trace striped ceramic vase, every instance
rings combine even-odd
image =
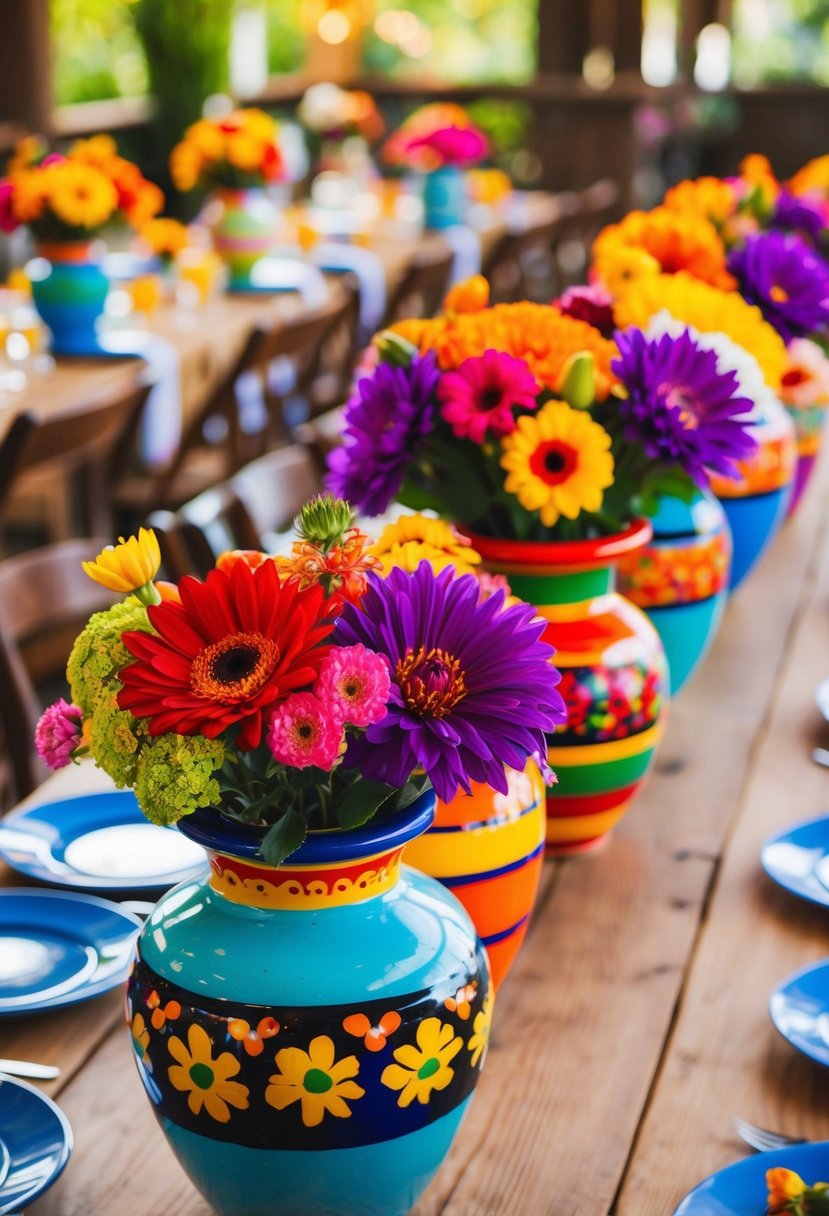
[[[765,551],[785,518],[797,462],[797,451],[794,427],[784,407],[779,404],[768,416],[757,420],[750,429],[757,443],[757,450],[752,457],[739,463],[739,476],[731,478],[711,476],[711,488],[724,507],[732,534],[733,548],[730,589],[735,591]]]
[[[730,530],[722,505],[709,493],[698,493],[690,504],[672,496],[662,496],[652,523],[654,534],[648,545],[619,562],[617,589],[644,610],[660,635],[668,661],[672,696],[676,695],[699,665],[715,637],[727,599],[731,556]]]
[[[137,1069],[163,1131],[186,1172],[217,1216],[405,1216],[443,1161],[473,1095],[485,1058],[492,1007],[488,962],[467,915],[445,886],[399,862],[403,849],[432,822],[434,797],[430,791],[396,814],[348,831],[315,831],[278,869],[265,864],[257,853],[262,834],[206,810],[184,817],[179,829],[208,850],[210,878],[183,883],[164,896],[143,926],[128,987],[127,1005]]]
[[[249,291],[257,289],[255,271],[256,264],[272,252],[276,244],[278,231],[278,209],[262,187],[243,190],[222,189],[218,194],[222,205],[219,218],[213,229],[213,246],[229,270],[229,290]]]
[[[583,853],[599,847],[626,810],[650,768],[661,733],[668,699],[667,663],[658,633],[642,611],[614,590],[614,563],[649,542],[652,532],[649,522],[637,521],[623,533],[597,540],[544,543],[508,541],[476,536],[471,540],[489,570],[507,575],[514,595],[534,604],[549,623],[544,637],[556,647],[555,665],[563,672],[560,688],[568,709],[568,723],[551,739],[548,758],[559,779],[547,799],[547,851],[559,855]]]
[[[28,264],[27,271],[31,280],[33,300],[38,313],[51,332],[53,353],[61,355],[93,355],[101,352],[98,330],[104,312],[109,291],[109,280],[102,266],[103,247],[100,242],[80,241],[40,243],[38,247],[39,256]]]
[[[460,794],[449,803],[437,802],[434,825],[406,847],[405,862],[442,881],[465,907],[487,951],[494,985],[499,985],[511,967],[523,941],[538,890],[544,853],[546,814],[545,787],[537,766],[531,762],[523,773],[507,770],[509,790],[503,795],[484,785],[474,784],[471,796]]]

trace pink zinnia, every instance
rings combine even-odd
[[[300,769],[313,766],[330,772],[338,758],[343,739],[343,725],[341,716],[324,705],[316,696],[309,692],[299,692],[291,695],[277,707],[268,729],[267,743],[277,762]]]
[[[330,704],[348,724],[363,728],[380,721],[386,714],[391,681],[387,663],[382,657],[360,644],[350,646],[333,648],[323,662],[313,690],[316,696]]]
[[[74,751],[78,745],[82,731],[83,714],[81,709],[61,698],[46,709],[38,721],[35,733],[35,743],[38,754],[49,768],[55,770],[65,767],[71,762]]]
[[[513,409],[536,410],[540,388],[524,361],[502,352],[487,350],[480,356],[474,356],[462,361],[457,370],[445,373],[438,384],[438,397],[441,407],[441,414],[457,438],[468,438],[479,444],[483,443],[488,430],[498,437],[510,434],[516,425]]]

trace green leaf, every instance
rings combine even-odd
[[[400,791],[397,797],[394,801],[394,810],[402,810],[414,803],[421,795],[428,781],[426,777],[410,778],[410,779]]]
[[[337,800],[335,809],[339,825],[346,829],[358,827],[370,820],[376,813],[382,804],[396,792],[393,788],[383,783],[367,779],[359,779],[349,786]]]
[[[288,810],[280,819],[269,828],[260,845],[260,854],[268,865],[279,865],[302,844],[306,834],[307,824],[304,816],[295,810]]]

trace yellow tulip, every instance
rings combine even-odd
[[[160,597],[152,583],[162,563],[158,541],[153,530],[141,528],[137,537],[120,538],[117,546],[108,546],[100,552],[94,561],[82,563],[84,571],[91,579],[110,590],[122,594],[135,593],[142,602],[151,604],[159,602]]]

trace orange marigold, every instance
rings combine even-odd
[[[566,316],[553,306],[523,302],[499,305],[476,312],[402,321],[393,327],[394,331],[417,347],[421,354],[434,349],[440,366],[444,370],[457,367],[467,358],[481,355],[487,350],[501,351],[524,360],[540,386],[554,392],[559,391],[562,375],[574,354],[588,352],[594,357],[597,397],[603,400],[616,382],[609,363],[617,356],[617,347],[586,322]]]
[[[732,214],[737,204],[733,188],[727,181],[711,176],[704,176],[694,180],[684,180],[667,191],[664,200],[664,206],[674,213],[705,217],[719,228]]]
[[[789,189],[794,195],[817,194],[829,199],[829,154],[825,154],[809,161],[794,175],[788,184]]]
[[[620,248],[640,248],[656,260],[664,273],[688,272],[698,279],[724,289],[734,288],[736,282],[726,269],[726,250],[713,224],[703,216],[676,212],[662,205],[649,212],[633,211],[617,224],[609,225],[601,231],[594,244],[594,258],[597,275],[604,281],[603,269],[605,261],[613,261]]]

